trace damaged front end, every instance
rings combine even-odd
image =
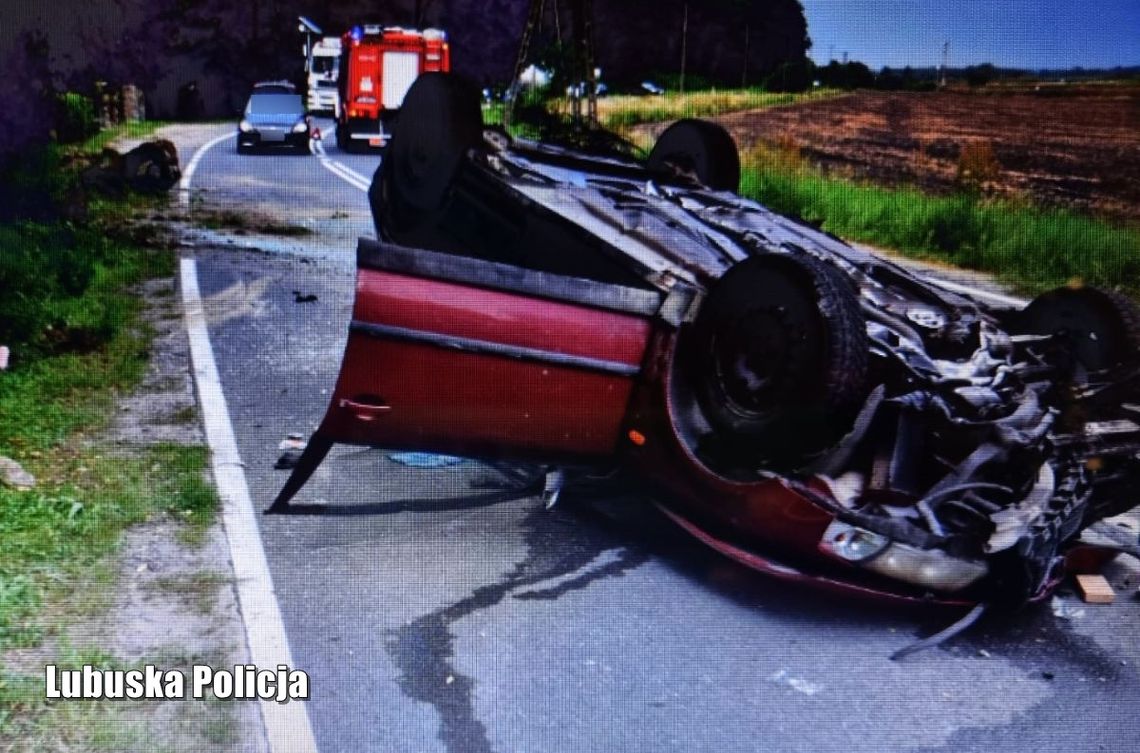
[[[857,379],[865,386],[860,399],[827,406],[827,418],[844,429],[826,442],[808,400],[791,411],[787,420],[767,426],[776,436],[755,436],[728,422],[712,407],[691,362],[705,349],[690,340],[716,337],[701,331],[699,317],[691,332],[681,334],[669,378],[672,435],[698,463],[715,474],[747,487],[774,478],[829,517],[825,528],[815,519],[816,549],[842,574],[874,589],[927,601],[1023,603],[1048,596],[1066,571],[1066,555],[1091,525],[1140,505],[1140,405],[1129,401],[1140,394],[1140,353],[1135,306],[1123,298],[1088,288],[1065,289],[1042,296],[1023,310],[984,311],[972,303],[930,287],[920,295],[900,295],[898,287],[883,284],[884,270],[874,264],[845,269],[864,320],[869,360]],[[705,504],[685,509],[712,530],[720,525],[722,543],[742,540],[726,529],[749,530],[765,550],[787,551],[787,531],[746,502],[715,513]],[[751,392],[762,393],[779,374],[751,363],[782,349],[750,353],[741,345],[738,352],[717,358],[734,365],[719,396],[742,416]],[[1137,554],[1135,533],[1106,527],[1112,549]],[[743,303],[719,323],[726,327],[756,320],[757,303]],[[816,401],[829,398],[836,385],[829,391],[806,395]],[[817,440],[814,446],[798,439],[802,430]],[[795,403],[796,391],[775,393]],[[755,404],[770,413],[775,409],[758,399]],[[722,292],[713,284],[710,300]]]

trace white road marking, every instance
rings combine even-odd
[[[321,161],[322,166],[352,186],[365,193],[369,191],[369,183],[360,180],[352,174],[345,171],[342,164],[322,156]]]
[[[225,140],[236,137],[236,132],[229,132],[207,142],[197,150],[184,170],[178,187],[179,195],[179,204],[184,207],[189,206],[191,180],[201,160],[208,150]]]
[[[329,158],[323,146],[323,140],[317,140],[313,142],[315,152],[321,162],[322,166],[338,177],[359,190],[367,193],[370,187],[371,179],[357,172],[343,163]]]
[[[366,185],[370,185],[372,179],[368,176],[366,176],[354,170],[344,163],[334,161],[334,164],[342,168],[345,173],[353,177],[360,182]]]
[[[184,258],[179,262],[186,324],[190,342],[192,363],[209,446],[214,477],[223,506],[223,520],[235,577],[236,590],[245,628],[251,662],[259,668],[273,670],[281,663],[297,670],[293,663],[247,484],[208,334],[205,312],[199,290],[195,260]],[[305,703],[294,701],[281,704],[263,699],[259,703],[270,753],[316,753],[317,749]]]

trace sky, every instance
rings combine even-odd
[[[818,64],[825,64],[832,58],[842,61],[845,51],[850,60],[860,60],[872,68],[939,65],[944,42],[949,42],[949,65],[956,67],[988,62],[998,66],[1030,69],[1083,67],[1087,68],[1140,65],[1140,0],[802,0],[813,46],[808,55]]]

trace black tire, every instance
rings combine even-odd
[[[646,166],[651,172],[666,177],[674,176],[678,171],[692,175],[702,184],[715,190],[736,191],[739,186],[741,171],[739,154],[732,136],[722,127],[712,122],[696,119],[684,119],[674,123],[665,130],[657,140],[647,160]]]
[[[687,358],[690,383],[698,407],[713,430],[712,451],[730,457],[730,463],[792,471],[834,444],[848,429],[866,394],[869,352],[865,321],[854,288],[837,270],[811,257],[772,253],[753,257],[735,266],[714,285],[694,324]]]
[[[1067,353],[1088,372],[1108,372],[1140,366],[1140,310],[1131,300],[1120,294],[1091,287],[1061,288],[1043,294],[1034,299],[1020,315],[1018,330],[1027,334],[1062,335]]]
[[[382,186],[380,191],[372,191],[372,210],[376,224],[387,232],[419,226],[427,216],[441,208],[468,150],[482,141],[482,117],[478,90],[459,77],[451,74],[429,73],[420,76],[407,92],[382,161]]]

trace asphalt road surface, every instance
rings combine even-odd
[[[773,582],[717,557],[669,526],[642,501],[605,490],[580,492],[549,513],[527,489],[531,469],[469,461],[434,469],[399,464],[385,451],[337,447],[296,501],[329,508],[329,515],[262,516],[261,531],[294,659],[311,677],[310,719],[323,753],[385,751],[469,753],[858,752],[929,751],[1140,751],[1140,625],[1135,573],[1118,566],[1110,575],[1117,586],[1130,582],[1112,606],[1083,605],[1072,595],[1021,614],[989,618],[951,643],[896,663],[888,655],[946,624],[946,616],[904,614]],[[350,313],[356,236],[373,234],[364,190],[379,158],[339,153],[330,139],[323,156],[236,155],[233,140],[220,141],[197,164],[189,203],[201,219],[230,211],[246,220],[190,234],[186,254],[196,258],[211,338],[255,507],[266,508],[289,473],[272,469],[287,432],[311,433],[322,416],[337,373]],[[176,134],[184,162],[199,145],[233,127],[205,126]],[[307,235],[265,233],[267,217],[282,226],[307,228]]]

